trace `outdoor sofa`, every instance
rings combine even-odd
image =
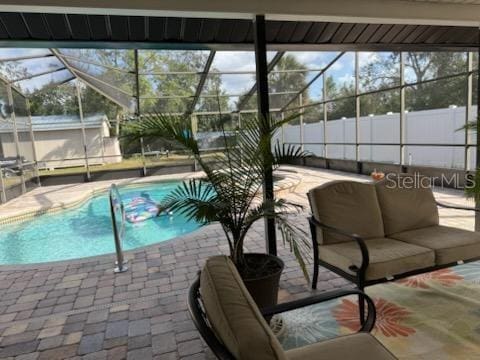
[[[189,292],[188,307],[193,320],[202,337],[213,352],[220,359],[255,360],[369,360],[384,360],[396,359],[388,350],[369,333],[374,326],[375,320],[375,308],[371,299],[363,293],[357,290],[336,291],[322,294],[287,303],[283,303],[267,309],[259,310],[242,281],[234,265],[227,256],[216,256],[208,259],[199,277],[192,285]],[[367,303],[368,309],[368,315],[358,333],[344,336],[290,350],[284,351],[268,325],[264,317],[348,295],[357,295]]]
[[[362,292],[366,286],[416,274],[428,272],[480,258],[480,233],[439,225],[438,206],[467,210],[474,209],[437,203],[431,188],[403,180],[405,176],[397,175],[378,182],[365,183],[353,181],[333,181],[311,189],[308,194],[312,215],[309,219],[313,245],[314,265],[312,288],[316,289],[318,278],[318,269],[320,265],[355,283]]]

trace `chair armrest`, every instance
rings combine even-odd
[[[361,252],[362,258],[362,262],[359,269],[356,265],[351,265],[351,270],[364,273],[369,265],[369,252],[364,240],[360,236],[356,234],[352,234],[340,229],[335,228],[324,224],[319,221],[312,216],[308,218],[311,225],[322,228],[327,231],[347,237],[357,242]],[[314,246],[318,246],[318,244],[314,244]]]
[[[368,311],[367,314],[367,318],[359,330],[361,332],[369,332],[374,328],[376,317],[376,310],[372,299],[362,291],[351,289],[353,290],[341,290],[328,292],[297,300],[289,302],[278,304],[277,305],[261,309],[262,315],[266,317],[285,312],[316,304],[327,301],[351,295],[359,295],[367,304]]]
[[[436,201],[437,206],[445,208],[461,210],[467,210],[471,211],[480,212],[480,209],[473,208],[460,206],[461,205],[452,205],[443,203]]]

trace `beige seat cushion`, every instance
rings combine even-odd
[[[442,265],[456,262],[460,260],[465,260],[480,257],[480,233],[446,226],[432,226],[427,228],[418,229],[390,235],[391,237],[408,243],[430,248],[435,251],[436,258],[435,260],[437,265]]]
[[[431,188],[427,188],[418,186],[408,186],[405,179],[413,177],[410,176],[400,175],[393,177],[389,176],[384,180],[375,184],[375,186],[382,214],[385,233],[387,237],[391,234],[439,224],[439,219],[437,206]]]
[[[286,359],[285,354],[279,342],[270,329],[243,283],[233,263],[225,256],[217,256],[208,259],[201,273],[200,284],[200,292],[207,316],[216,334],[237,360],[267,360]]]
[[[382,344],[369,334],[362,333],[350,335],[340,337],[287,351],[286,353],[289,360],[377,360],[391,360],[396,359]]]
[[[369,252],[370,262],[366,272],[366,280],[376,280],[431,266],[435,264],[434,260],[435,256],[433,250],[404,242],[396,240],[383,238],[365,240]],[[337,244],[325,245],[319,245],[319,258],[324,261],[337,267],[351,274],[356,274],[348,268],[352,265],[360,266],[362,261],[360,248],[356,242],[346,242]]]
[[[350,181],[334,181],[312,189],[308,193],[309,199],[313,216],[318,220],[326,225],[343,230],[349,233],[354,233],[366,239],[371,238],[384,237],[383,223],[375,189],[373,184]],[[351,241],[351,239],[331,233],[323,232],[317,228],[317,239],[320,244],[330,244],[345,241]]]

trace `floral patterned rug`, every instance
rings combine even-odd
[[[377,322],[372,334],[400,359],[433,359],[437,360],[456,359],[480,359],[480,262],[475,262],[412,277],[394,282],[372,286],[366,289],[367,294],[374,299],[377,311]],[[283,314],[284,329],[278,338],[286,350],[356,331],[359,327],[357,297],[353,296],[315,305]]]

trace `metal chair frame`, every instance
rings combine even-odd
[[[358,332],[370,332],[375,325],[376,313],[375,307],[373,301],[364,293],[355,289],[350,290],[341,290],[324,293],[301,299],[276,305],[268,308],[259,309],[264,317],[269,317],[276,314],[289,311],[346,296],[354,295],[358,295],[362,302],[367,303],[367,316],[365,320],[362,324]],[[201,299],[200,288],[200,277],[198,277],[190,287],[188,297],[188,309],[195,325],[201,336],[218,359],[223,360],[234,360],[235,358],[232,354],[217,336],[214,331],[209,321]]]
[[[480,257],[460,261],[453,263],[438,265],[417,270],[394,275],[390,278],[386,278],[371,280],[366,280],[366,273],[370,260],[368,248],[363,238],[356,234],[348,233],[343,230],[332,227],[322,223],[312,216],[308,218],[309,222],[312,239],[313,255],[314,263],[312,281],[312,289],[316,289],[318,280],[319,265],[337,274],[355,284],[362,293],[367,286],[388,282],[411,276],[430,272],[454,266],[460,264],[480,260]],[[362,262],[360,266],[353,265],[348,268],[355,274],[353,275],[333,265],[319,259],[319,244],[316,229],[321,228],[322,230],[344,236],[356,242],[361,253],[362,258]],[[436,202],[437,206],[446,208],[479,212],[480,209],[471,208],[446,204]],[[361,318],[364,318],[365,309],[363,301],[359,301],[359,309]]]

